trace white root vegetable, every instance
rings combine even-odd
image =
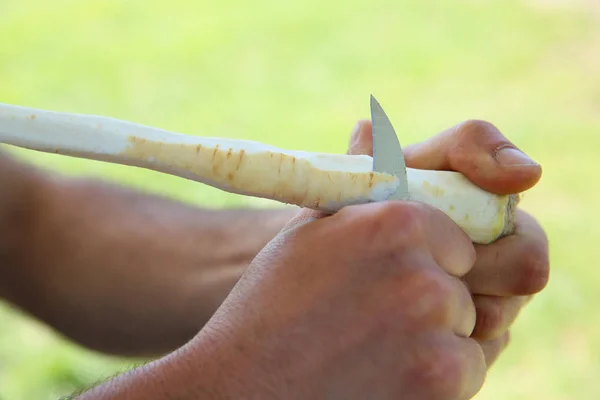
[[[0,142],[28,149],[145,168],[197,181],[232,193],[269,199],[331,213],[349,205],[386,200],[399,186],[398,177],[372,171],[372,157],[365,155],[340,155],[287,150],[252,141],[201,137],[181,134],[103,116],[62,113],[4,104],[0,104]],[[475,243],[488,243],[513,232],[515,211],[519,195],[498,195],[487,192],[476,186],[459,172],[422,170],[408,168],[408,180],[411,199],[429,204],[443,211],[463,229]]]

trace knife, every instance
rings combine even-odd
[[[386,199],[390,200],[405,200],[409,199],[409,194],[407,173],[404,155],[396,133],[389,119],[378,101],[371,95],[370,100],[372,127],[373,149],[373,171],[393,175],[399,179],[399,184],[395,192]]]
[[[392,125],[378,102],[371,95],[371,115],[373,126],[374,156],[333,154],[284,149],[254,141],[188,135],[99,115],[88,115],[58,112],[0,103],[0,143],[32,150],[143,168],[192,180],[235,194],[258,197],[332,213],[346,206],[389,200],[414,200],[426,202],[448,214],[477,243],[488,243],[514,230],[514,214],[518,196],[499,196],[485,191],[474,185],[461,174],[448,171],[429,171],[406,168],[402,149]]]

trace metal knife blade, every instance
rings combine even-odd
[[[371,107],[372,132],[373,144],[373,171],[397,176],[400,180],[400,185],[395,193],[388,199],[393,200],[404,200],[409,198],[408,182],[405,161],[402,149],[396,134],[387,116],[377,100],[371,95],[370,103]]]

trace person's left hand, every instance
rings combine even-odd
[[[487,366],[491,366],[508,343],[511,326],[526,303],[546,286],[549,278],[549,259],[547,238],[543,230],[533,217],[521,210],[517,210],[516,232],[489,245],[476,245],[477,259],[474,267],[464,279],[474,297],[477,313],[476,325],[471,337],[481,343],[486,356]],[[407,167],[434,170],[450,170],[460,172],[476,185],[490,192],[501,194],[520,193],[533,187],[541,177],[541,166],[522,153],[500,133],[496,127],[486,121],[470,120],[449,129],[423,142],[405,147],[404,152]],[[370,120],[360,120],[356,126],[351,141],[350,154],[372,154],[372,128]]]

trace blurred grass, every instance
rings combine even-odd
[[[219,2],[175,0],[164,2],[122,1],[27,0],[0,2],[0,102],[54,110],[106,115],[186,133],[259,140],[283,147],[339,153],[345,151],[349,132],[357,118],[368,118],[368,95],[374,93],[392,119],[403,145],[422,140],[462,120],[473,117],[492,121],[514,142],[541,163],[545,172],[541,183],[525,197],[524,208],[533,213],[547,230],[551,247],[552,272],[549,287],[524,310],[515,327],[511,345],[492,371],[478,400],[523,399],[600,399],[600,274],[596,247],[600,234],[600,193],[595,184],[600,175],[600,163],[594,159],[600,145],[600,12],[597,1],[515,0],[444,1],[291,0],[286,2],[224,0]],[[54,399],[130,366],[129,362],[91,353],[63,340],[47,328],[5,307],[0,315],[0,400]],[[18,154],[42,167],[68,174],[95,176],[202,205],[225,207],[230,205],[273,206],[270,202],[236,196],[180,179],[144,170],[17,150]]]

